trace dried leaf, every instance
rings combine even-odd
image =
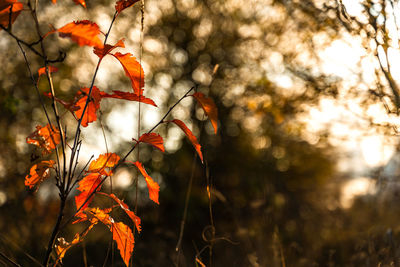
[[[37,130],[31,134],[25,139],[28,144],[32,144],[37,146],[44,150],[42,152],[43,155],[51,153],[52,150],[56,148],[56,144],[57,145],[60,143],[61,139],[60,133],[58,129],[53,126],[53,130],[49,124],[48,123],[45,127],[37,126],[36,127]]]
[[[192,95],[200,104],[204,111],[210,119],[213,127],[214,129],[215,134],[217,133],[218,125],[218,111],[216,106],[214,102],[211,98],[207,97],[202,93],[197,92]]]
[[[155,202],[155,203],[159,204],[159,186],[147,173],[143,166],[141,162],[135,161],[137,162],[130,162],[136,166],[144,177],[146,181],[149,192],[149,198]]]
[[[115,6],[115,8],[118,14],[122,12],[125,9],[131,6],[140,0],[121,0],[117,1],[117,2]]]
[[[197,140],[197,139],[193,134],[191,130],[180,120],[176,119],[175,119],[170,122],[172,122],[179,126],[184,132],[194,147],[198,154],[202,162],[203,162],[203,156],[201,151],[201,147]]]
[[[156,107],[158,107],[157,106],[152,99],[148,98],[144,97],[146,96],[140,95],[140,96],[134,93],[128,92],[117,91],[113,91],[113,94],[109,94],[102,92],[101,93],[102,98],[111,98],[122,99],[132,101],[142,102],[143,103],[152,105]]]
[[[159,134],[153,133],[145,133],[139,138],[139,142],[143,142],[152,145],[158,149],[163,152],[165,152],[165,149],[163,143],[163,139]]]
[[[23,9],[23,4],[19,2],[16,0],[1,0],[0,3],[0,25],[1,25],[7,28],[9,26],[10,18],[11,20],[11,24],[13,24],[20,13]],[[10,17],[11,14],[11,18]]]
[[[134,223],[139,233],[141,230],[141,225],[140,227],[141,222],[140,218],[134,214],[134,212],[129,209],[128,205],[121,200],[116,196],[113,194],[107,195],[109,194],[104,194],[108,196],[118,203],[120,206],[131,219]]]
[[[136,60],[130,53],[124,54],[118,52],[114,54],[111,54],[120,62],[124,69],[126,76],[130,77],[132,87],[136,95],[142,95],[143,93],[144,81],[144,72],[141,66]]]
[[[102,59],[105,56],[110,53],[111,53],[112,50],[118,47],[122,47],[123,48],[125,47],[124,43],[124,39],[121,39],[114,45],[105,44],[104,47],[95,47],[93,51],[98,57]]]
[[[68,37],[82,47],[84,45],[96,47],[103,47],[102,43],[98,36],[100,32],[99,26],[95,23],[87,20],[72,22],[67,24],[61,28],[57,30],[59,33],[60,37]]]
[[[35,185],[39,186],[41,182],[50,177],[50,168],[54,168],[53,167],[55,163],[52,159],[48,161],[43,161],[39,163],[32,166],[30,170],[30,172],[25,178],[25,186],[28,186],[31,190]]]
[[[98,173],[90,173],[90,174],[86,176],[79,182],[79,186],[77,189],[82,192],[79,195],[75,196],[75,201],[77,210],[82,206],[81,210],[85,209],[90,204],[93,199],[94,195],[93,192],[96,191],[96,192],[100,190],[101,188],[102,187],[98,185],[102,182],[101,181],[100,177],[102,176]]]

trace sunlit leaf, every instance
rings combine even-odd
[[[140,95],[140,96],[134,93],[128,92],[117,91],[113,91],[113,94],[109,94],[102,92],[101,93],[102,98],[111,98],[122,99],[131,101],[135,101],[143,103],[152,105],[156,107],[158,107],[157,106],[152,99],[148,98],[144,97],[146,96]]]
[[[121,200],[116,196],[113,194],[108,195],[106,194],[108,196],[118,203],[120,206],[131,219],[134,223],[139,233],[141,230],[141,225],[140,227],[141,222],[140,218],[134,214],[134,212],[129,209],[128,205]]]
[[[11,24],[13,24],[19,15],[23,8],[23,4],[19,2],[16,0],[0,0],[0,24],[3,26],[7,28],[9,25],[10,20],[11,20]]]
[[[191,130],[180,120],[176,119],[175,119],[171,121],[180,127],[186,135],[194,147],[198,154],[202,162],[203,162],[203,156],[201,151],[201,147],[197,140],[197,139],[193,134]]]
[[[32,166],[30,170],[30,172],[25,178],[25,186],[28,186],[31,190],[35,185],[39,186],[41,182],[50,177],[50,168],[54,168],[53,167],[55,163],[52,159],[48,161],[43,161],[39,163]]]
[[[104,47],[95,47],[93,51],[99,58],[102,58],[108,54],[111,53],[112,50],[118,47],[122,47],[123,48],[125,47],[124,43],[124,39],[121,39],[114,45],[105,44]]]
[[[115,8],[118,14],[124,10],[125,9],[133,5],[134,4],[140,0],[121,0],[117,1],[117,2],[115,6]]]
[[[197,92],[192,95],[200,104],[204,111],[207,115],[211,121],[215,134],[217,133],[218,125],[218,111],[216,106],[214,102],[210,97],[207,97],[202,93]]]
[[[163,143],[163,139],[159,134],[153,133],[146,133],[141,136],[140,135],[139,142],[149,143],[148,144],[152,145],[158,149],[163,152],[165,152],[165,149]]]
[[[148,175],[141,162],[135,161],[137,162],[130,162],[136,166],[143,176],[145,178],[149,192],[149,198],[155,202],[155,203],[159,204],[159,185]]]
[[[101,97],[100,94],[100,90],[95,86],[93,86],[89,103],[86,109],[83,118],[82,116],[83,112],[85,106],[87,101],[87,97],[89,93],[89,88],[83,88],[79,91],[75,97],[76,101],[71,107],[75,110],[71,111],[75,114],[77,121],[82,117],[82,121],[81,124],[83,127],[87,127],[89,123],[96,121],[97,117],[96,113],[100,106]]]
[[[43,155],[51,153],[52,150],[56,148],[56,144],[57,145],[60,143],[61,139],[60,133],[58,129],[53,126],[51,127],[48,123],[47,125],[43,127],[39,126],[36,126],[36,131],[29,135],[26,139],[27,143],[35,145],[39,147],[43,150],[42,153]]]
[[[73,0],[75,3],[79,5],[79,4],[86,8],[86,4],[84,0]]]
[[[143,93],[144,81],[144,72],[141,66],[136,60],[136,58],[132,56],[133,55],[129,53],[125,54],[118,53],[112,54],[115,58],[119,60],[124,69],[126,76],[130,77],[132,87],[136,95],[142,95]]]
[[[104,47],[99,37],[100,31],[99,27],[96,23],[86,20],[74,22],[69,23],[57,30],[59,33],[60,37],[67,37],[81,46],[85,45],[89,46],[98,47]]]
[[[88,172],[105,174],[106,175],[110,175],[110,173],[106,172],[105,173],[105,168],[111,168],[115,166],[121,158],[116,154],[114,153],[104,153],[106,154],[101,154],[97,159],[92,161],[89,166]]]
[[[82,192],[81,193],[75,197],[76,208],[79,209],[82,205],[82,210],[86,208],[91,202],[92,201],[94,196],[93,192],[98,191],[101,189],[100,182],[101,184],[101,178],[100,180],[101,175],[98,173],[90,173],[90,174],[84,177],[79,183],[79,187],[77,189]]]

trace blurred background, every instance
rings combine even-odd
[[[145,145],[140,147],[140,158],[149,173],[160,185],[160,206],[149,201],[145,181],[139,180],[138,216],[142,219],[142,232],[136,235],[132,266],[201,266],[196,257],[207,266],[395,266],[400,265],[400,207],[396,204],[400,197],[400,155],[398,151],[400,56],[399,43],[400,11],[397,0],[162,0],[145,0],[144,29],[141,37],[140,4],[125,10],[117,19],[111,32],[109,44],[124,38],[126,47],[119,52],[130,52],[139,59],[141,42],[143,47],[142,63],[145,75],[144,95],[153,99],[159,108],[142,105],[142,132],[149,130],[183,94],[193,86],[214,99],[219,111],[219,131],[216,135],[200,107],[191,99],[185,99],[170,116],[185,121],[200,141],[207,164],[206,169],[196,157],[192,146],[178,128],[171,125],[159,127],[157,131],[165,139],[166,154]],[[36,192],[24,187],[24,178],[40,152],[27,144],[25,138],[46,120],[22,56],[14,40],[2,30],[0,36],[0,151],[0,251],[23,266],[39,266],[35,260],[41,261],[58,212],[58,193],[53,179],[46,180]],[[130,149],[137,134],[138,104],[112,99],[102,100],[98,121],[83,130],[82,167],[92,155],[96,157],[107,150],[123,155]],[[60,50],[68,54],[64,62],[55,64],[60,70],[53,75],[57,96],[69,101],[79,88],[90,86],[97,58],[89,47],[80,47],[68,40],[52,35],[44,39],[51,58],[56,58]],[[95,21],[105,33],[113,17],[115,1],[88,1],[86,9],[68,0],[60,0],[55,6],[49,1],[39,1],[38,15],[44,33],[50,30],[50,24],[58,28],[72,21],[87,19]],[[111,235],[105,227],[98,224],[82,243],[70,249],[63,260],[65,266],[124,266],[118,251],[111,243]],[[129,91],[130,82],[115,58],[105,57],[95,83],[103,91]],[[112,191],[132,207],[135,205],[134,167],[124,166],[113,175]],[[23,11],[13,25],[13,32],[28,42],[36,41],[30,13]],[[184,211],[186,195],[191,179],[192,184],[180,250],[176,252]],[[62,229],[61,236],[70,241],[84,226],[70,225]],[[74,118],[61,107],[62,119],[69,129],[68,137],[73,139]],[[34,72],[44,65],[35,55],[27,52]],[[66,213],[67,219],[75,211],[72,193]],[[132,226],[128,217],[116,211],[112,216]],[[43,78],[38,86],[43,93],[49,89]],[[206,192],[211,183],[211,206]],[[107,183],[102,189],[108,193],[112,188]],[[100,125],[104,127],[106,143]],[[212,75],[216,64],[219,69]]]

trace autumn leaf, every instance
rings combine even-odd
[[[116,154],[114,153],[104,153],[106,154],[101,154],[97,159],[92,161],[89,166],[88,172],[104,174],[105,175],[110,175],[110,173],[109,172],[105,172],[105,168],[111,168],[115,166],[121,158]]]
[[[115,8],[118,14],[122,12],[125,9],[131,6],[140,0],[121,0],[117,1],[117,2],[115,6]]]
[[[30,172],[25,178],[25,186],[28,186],[31,190],[35,185],[39,186],[40,183],[46,179],[50,177],[50,168],[54,168],[53,167],[55,163],[52,159],[48,161],[43,161],[39,163],[32,166],[30,170]]]
[[[214,129],[215,134],[217,133],[218,125],[218,111],[216,106],[214,102],[210,97],[207,97],[202,93],[197,92],[192,95],[200,104],[204,111],[210,119],[213,127]]]
[[[105,44],[104,47],[94,47],[94,48],[93,52],[101,59],[108,54],[111,53],[112,50],[118,47],[124,48],[125,47],[124,43],[124,39],[121,39],[114,45]]]
[[[95,86],[93,86],[89,103],[86,108],[85,113],[83,117],[82,116],[83,112],[85,106],[87,101],[87,97],[89,93],[89,88],[83,88],[75,95],[76,102],[70,107],[74,109],[69,111],[73,112],[77,120],[78,120],[82,117],[82,121],[81,124],[83,127],[87,127],[89,123],[96,121],[97,117],[96,112],[100,107],[100,103],[101,99],[100,90]]]
[[[98,173],[90,173],[90,174],[86,176],[79,182],[79,186],[77,189],[82,192],[79,195],[75,196],[75,200],[77,211],[80,207],[82,211],[84,209],[92,202],[94,196],[93,192],[98,191],[101,189],[100,182],[101,184],[101,178],[100,180],[101,175]]]
[[[103,47],[102,43],[98,36],[100,32],[99,26],[95,23],[87,20],[80,21],[74,22],[69,23],[57,30],[59,33],[60,37],[67,38],[65,37],[71,38],[71,40],[75,42],[80,46],[86,45],[96,47]]]
[[[188,138],[194,147],[198,154],[202,162],[203,162],[203,156],[201,151],[201,147],[197,140],[197,139],[193,134],[191,130],[180,120],[176,119],[169,121],[174,123],[181,128]]]
[[[43,67],[39,69],[38,72],[39,78],[42,75],[46,74],[46,67]],[[49,72],[52,73],[59,71],[57,70],[59,69],[53,66],[48,66]]]
[[[86,8],[86,4],[84,0],[73,0],[78,6],[79,4]]]
[[[126,76],[130,78],[132,87],[136,95],[142,95],[143,93],[144,81],[144,72],[141,66],[136,60],[130,53],[124,54],[118,52],[114,54],[112,54],[121,64],[122,65],[125,72]]]
[[[9,27],[9,23],[11,19],[11,24],[13,24],[23,9],[23,4],[15,0],[1,0],[0,3],[0,25],[4,26],[5,28]]]
[[[37,130],[29,135],[26,139],[27,144],[32,144],[37,146],[44,150],[42,152],[43,155],[51,153],[52,150],[56,148],[56,144],[57,145],[60,143],[61,139],[60,133],[58,129],[53,126],[52,125],[53,129],[48,123],[46,126],[42,127],[38,125],[36,128]]]
[[[129,162],[136,166],[143,176],[145,178],[149,192],[149,198],[155,202],[155,203],[159,204],[159,185],[148,175],[141,162],[135,161],[137,162]]]
[[[109,194],[103,193],[101,194],[111,198],[112,199],[116,202],[118,203],[118,204],[125,212],[131,219],[135,226],[139,233],[141,230],[141,225],[140,227],[141,222],[140,218],[133,213],[129,208],[128,205],[121,200],[115,195],[113,194]]]
[[[156,107],[158,107],[157,106],[152,99],[146,98],[145,96],[141,95],[140,96],[134,93],[128,92],[117,91],[113,91],[113,94],[109,94],[102,92],[101,93],[101,97],[104,98],[111,98],[122,99],[131,101],[135,101],[143,103],[152,105]]]
[[[139,142],[147,143],[151,145],[152,145],[158,149],[163,152],[165,152],[165,149],[163,143],[163,139],[159,134],[153,133],[146,133],[139,137]]]
[[[132,231],[128,226],[121,222],[114,222],[114,219],[106,212],[98,208],[89,208],[85,210],[86,213],[90,213],[93,217],[107,226],[112,233],[114,242],[116,241],[120,254],[126,266],[129,266],[129,261],[133,251],[134,245],[134,237]]]

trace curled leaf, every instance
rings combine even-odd
[[[96,23],[86,20],[81,21],[73,22],[69,23],[57,30],[59,33],[60,37],[69,38],[80,46],[86,45],[96,47],[104,47],[99,37],[100,31],[99,27]]]
[[[215,134],[217,133],[218,125],[218,111],[216,106],[214,102],[210,97],[207,97],[202,93],[197,92],[192,95],[200,104],[204,111],[210,119],[213,127],[214,129]]]
[[[136,228],[140,233],[141,229],[141,225],[140,227],[141,222],[140,218],[137,216],[136,216],[134,212],[129,209],[128,205],[118,198],[116,195],[112,194],[108,195],[109,194],[104,194],[111,198],[120,205],[120,206],[131,219],[134,224],[135,224]]]
[[[131,6],[140,0],[121,0],[117,1],[117,2],[115,6],[115,8],[118,14],[122,12],[125,9]]]
[[[113,91],[113,94],[109,94],[102,92],[101,93],[102,98],[111,98],[122,99],[130,101],[135,101],[143,103],[152,105],[156,107],[158,107],[157,106],[152,99],[148,98],[144,97],[146,96],[140,95],[140,96],[134,93],[128,92],[117,91]]]
[[[105,44],[104,47],[94,47],[94,48],[93,52],[101,59],[108,54],[111,53],[112,50],[118,47],[122,47],[123,48],[125,47],[124,43],[124,39],[121,39],[114,45]]]
[[[51,153],[52,150],[56,148],[56,144],[57,145],[60,143],[61,139],[60,133],[58,129],[53,126],[51,127],[48,123],[46,126],[42,127],[38,125],[36,128],[37,130],[31,134],[25,139],[28,144],[32,144],[37,146],[44,150],[42,152],[43,155]]]
[[[141,162],[137,161],[135,162],[130,162],[136,166],[143,176],[145,178],[149,192],[149,198],[155,202],[155,203],[159,204],[159,185],[148,175]]]
[[[132,87],[136,95],[142,95],[143,93],[144,81],[144,72],[141,66],[136,60],[136,58],[132,56],[133,55],[129,53],[125,54],[118,53],[112,54],[121,64],[122,65],[125,72],[126,76],[130,78]]]
[[[188,138],[194,147],[198,154],[202,162],[203,162],[203,156],[201,151],[201,147],[197,140],[197,139],[193,134],[191,130],[180,120],[176,119],[169,121],[174,123],[181,128]]]
[[[39,163],[32,166],[30,170],[30,172],[25,178],[25,186],[28,186],[31,190],[35,185],[39,186],[40,183],[46,179],[50,177],[50,168],[54,168],[53,167],[55,163],[52,159],[48,161],[43,161]]]
[[[155,147],[160,150],[160,151],[165,152],[165,149],[163,143],[163,139],[159,134],[153,133],[146,133],[139,137],[139,142],[147,143]]]
[[[9,23],[13,24],[20,13],[23,9],[23,4],[19,2],[16,0],[1,0],[0,3],[0,25],[1,25],[6,28],[9,27]]]

